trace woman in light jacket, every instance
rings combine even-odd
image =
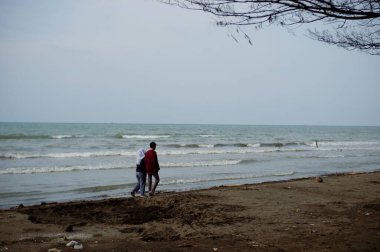
[[[136,173],[137,183],[133,190],[132,190],[131,194],[134,198],[137,192],[140,191],[141,196],[145,196],[145,189],[146,177],[145,160],[144,162],[145,155],[145,151],[142,147],[141,149],[139,149],[137,153],[136,168]]]

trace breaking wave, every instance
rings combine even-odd
[[[135,156],[137,152],[133,151],[122,151],[124,152],[116,151],[104,151],[100,152],[83,152],[63,153],[6,153],[0,155],[0,159],[21,159],[44,158],[83,158],[115,156]],[[242,154],[255,153],[274,152],[279,151],[275,149],[271,150],[249,149],[216,149],[209,148],[205,149],[187,149],[167,150],[157,151],[159,156],[161,155],[165,156],[186,155],[197,155],[220,154]]]
[[[216,166],[235,165],[242,163],[243,160],[213,160],[209,161],[203,161],[189,162],[169,163],[165,163],[161,165],[160,166],[168,168],[173,167],[179,168],[182,167],[199,167]]]
[[[86,136],[80,135],[71,135],[67,134],[59,135],[35,135],[17,134],[7,134],[5,135],[0,135],[0,140],[29,140],[48,139],[62,139],[79,138],[83,138]]]
[[[322,141],[318,141],[318,145],[323,147],[324,146],[331,146],[338,147],[336,146],[342,147],[361,146],[369,146],[380,145],[380,142],[372,141]]]
[[[365,150],[376,151],[380,150],[380,142],[360,141],[343,141],[337,142],[323,141],[318,143],[318,147],[313,143],[300,142],[270,143],[262,143],[248,144],[244,143],[224,144],[163,144],[161,148],[157,150],[158,155],[168,156],[183,155],[188,155],[239,154],[261,153],[284,152],[297,152],[320,151],[331,151],[354,150]],[[68,152],[56,152],[52,153],[36,152],[0,152],[0,159],[25,159],[48,158],[84,158],[101,157],[124,156],[136,156],[136,150],[111,150],[109,151]],[[57,135],[56,138],[84,137],[82,136],[62,135]]]
[[[214,148],[233,147],[239,147],[244,148],[249,147],[253,148],[266,147],[279,147],[290,146],[288,147],[295,146],[310,146],[310,144],[302,143],[291,142],[287,143],[256,143],[252,144],[248,143],[226,143],[206,144],[168,144],[164,145],[165,147],[174,148]]]
[[[221,154],[238,154],[261,153],[266,153],[283,151],[286,152],[297,152],[306,151],[308,150],[289,149],[285,150],[281,150],[274,148],[261,149],[257,148],[233,148],[227,149],[219,148],[186,148],[182,149],[176,148],[178,149],[166,150],[161,150],[157,151],[158,155],[168,156],[183,155],[198,155]],[[0,159],[24,159],[47,158],[87,158],[96,157],[129,156],[135,156],[137,151],[102,151],[100,152],[83,152],[61,153],[4,153],[0,154]]]
[[[115,135],[116,138],[125,139],[153,139],[164,138],[168,138],[172,136],[168,135],[127,135],[119,133]]]
[[[95,157],[116,156],[135,156],[136,152],[129,151],[121,152],[107,151],[104,151],[100,152],[84,152],[62,153],[9,153],[0,155],[0,159],[22,159],[43,158],[82,158]]]
[[[62,172],[82,171],[97,170],[118,169],[128,168],[124,166],[111,166],[99,165],[97,166],[64,166],[58,167],[60,166],[44,167],[39,167],[17,168],[7,168],[3,170],[0,170],[0,174],[24,174],[41,173]]]
[[[12,168],[8,168],[0,170],[0,174],[23,174],[40,173],[63,172],[82,171],[99,170],[122,169],[134,169],[135,165],[131,163],[125,165],[123,164],[104,165],[88,166],[62,166],[42,167]],[[239,164],[255,162],[254,160],[209,160],[207,161],[184,162],[172,163],[160,163],[160,167],[165,168],[174,168],[199,167],[218,166],[235,165]]]

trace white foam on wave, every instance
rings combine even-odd
[[[245,148],[238,148],[220,149],[216,149],[209,148],[205,149],[194,149],[172,150],[163,150],[157,151],[159,155],[199,155],[220,154],[240,154],[259,153],[275,152],[280,151],[276,148],[267,149]]]
[[[102,151],[98,152],[72,152],[64,153],[66,152],[58,153],[0,153],[0,159],[19,159],[42,158],[83,158],[115,156],[135,156],[137,152],[133,151]],[[257,148],[240,148],[218,149],[210,148],[209,147],[198,149],[190,148],[166,150],[157,150],[158,155],[169,156],[174,155],[201,155],[224,154],[238,154],[261,153],[266,153],[283,151],[284,152],[303,151],[298,149],[289,149],[267,148],[263,149]]]
[[[135,164],[131,163],[125,164],[118,164],[104,165],[104,164],[92,166],[68,166],[36,167],[32,167],[22,168],[24,167],[16,168],[7,168],[3,170],[0,170],[0,174],[21,174],[40,173],[63,172],[94,170],[122,169],[135,168]],[[173,163],[161,163],[160,166],[164,168],[196,167],[219,166],[232,165],[236,165],[242,162],[242,160],[212,160],[208,161],[185,162]]]
[[[83,136],[67,135],[53,135],[52,138],[57,139],[63,139],[78,138],[83,137]]]
[[[212,148],[213,145],[204,145],[200,148],[195,148],[171,149],[163,149],[157,150],[158,155],[169,156],[174,155],[194,155],[241,154],[260,153],[283,152],[289,152],[310,151],[310,148],[278,148],[274,147],[270,148],[259,148],[256,144],[251,147],[239,148]],[[99,151],[97,152],[79,152],[45,153],[30,153],[26,152],[8,153],[0,153],[0,159],[20,159],[43,158],[81,158],[123,156],[136,156],[136,151]],[[380,150],[380,143],[376,142],[335,142],[327,146],[321,143],[318,148],[313,148],[313,150],[319,151],[350,150]]]
[[[214,146],[214,144],[199,144],[199,147],[204,148],[213,148]]]
[[[60,153],[8,153],[0,154],[0,158],[5,159],[19,159],[42,158],[84,158],[95,157],[118,156],[135,156],[137,152],[133,151],[102,151],[100,152],[82,152]],[[181,150],[165,150],[157,151],[159,156],[160,155],[168,156],[173,155],[187,155],[191,154],[195,155],[197,154],[201,155],[214,154],[240,153],[245,154],[243,153],[260,152],[247,149],[216,150],[208,149],[201,150],[185,149]]]
[[[370,141],[336,141],[338,142],[332,141],[318,141],[318,146],[322,146],[320,147],[327,146],[339,146],[343,147],[348,146],[348,147],[355,146],[376,146],[376,145],[380,146],[380,142]],[[315,146],[315,141],[313,144],[309,143],[310,144],[313,146]]]
[[[246,145],[249,147],[258,148],[260,147],[260,143],[256,143],[254,144],[250,144]]]
[[[83,171],[96,170],[117,169],[128,168],[132,168],[132,166],[128,167],[121,165],[98,165],[96,166],[64,166],[58,167],[60,166],[44,167],[39,167],[17,168],[7,168],[3,170],[0,170],[0,175],[3,174],[24,174],[41,173],[62,172]]]
[[[347,151],[380,151],[380,146],[371,146],[373,147],[365,146],[326,146],[322,146],[317,149],[319,151]]]
[[[344,155],[334,155],[330,154],[332,155],[318,156],[316,157],[320,158],[343,158],[346,156]]]
[[[168,135],[122,135],[122,138],[129,139],[151,139],[164,138],[168,138],[172,136]]]
[[[189,162],[169,163],[165,163],[160,166],[164,167],[199,167],[216,166],[235,165],[236,165],[242,162],[242,160],[211,160],[209,161],[203,161]]]
[[[210,135],[205,134],[203,135],[198,135],[201,137],[206,138],[215,137],[218,135],[214,135],[208,134]]]
[[[194,154],[192,155],[198,154],[202,155],[207,154],[219,154],[226,153],[225,151],[221,150],[189,150],[186,149],[182,150],[163,150],[157,151],[159,155],[169,155],[167,156],[174,155],[187,155]]]
[[[2,154],[1,153],[0,158],[7,159],[20,159],[41,158],[83,158],[94,157],[115,156],[135,156],[136,154],[135,152],[129,151],[120,152],[110,151],[102,151],[100,152],[82,152],[60,153],[8,153]]]
[[[3,170],[0,170],[0,174],[24,174],[39,173],[62,172],[83,171],[94,170],[98,170],[121,169],[128,169],[135,168],[135,164],[131,163],[122,164],[124,163],[120,163],[116,164],[107,165],[103,164],[92,166],[63,166],[41,167],[31,167],[23,168],[25,167],[15,168],[7,168]],[[174,163],[162,163],[159,165],[163,168],[178,168],[197,167],[220,166],[232,165],[236,165],[245,161],[243,160],[210,160],[208,161],[182,162]]]

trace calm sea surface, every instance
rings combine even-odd
[[[147,149],[151,141],[156,141],[160,167],[161,182],[158,187],[158,191],[178,191],[205,188],[219,185],[253,183],[305,177],[341,172],[359,172],[380,170],[380,127],[275,126],[195,125],[102,124],[64,124],[42,123],[0,123],[0,209],[15,206],[21,203],[27,205],[45,202],[128,196],[136,181],[135,174],[136,151],[142,147]]]

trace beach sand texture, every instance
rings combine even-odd
[[[51,204],[5,210],[0,210],[0,251],[47,251],[53,248],[64,251],[75,251],[65,245],[72,240],[80,242],[83,246],[82,251],[380,251],[380,172],[373,173],[324,176],[322,184],[313,178],[299,180],[248,185],[221,187],[188,192],[160,193],[150,198],[124,198]]]

